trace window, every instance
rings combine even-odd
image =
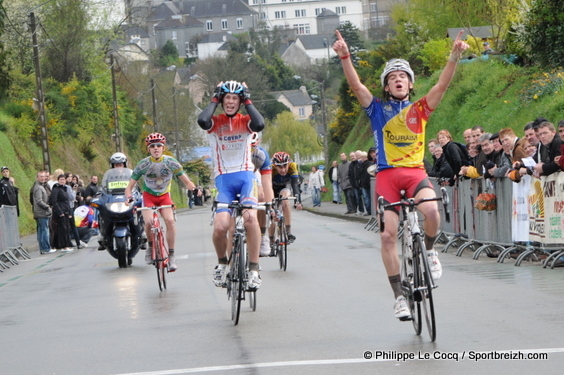
[[[346,7],[344,6],[340,6],[342,7],[336,7],[336,14],[346,14]]]
[[[295,24],[294,23],[293,28],[297,30],[297,33],[302,35],[305,34],[310,34],[311,30],[310,29],[310,25],[308,24]]]
[[[261,12],[259,16],[260,19],[262,20],[266,20],[267,18],[267,13],[265,12]]]
[[[213,22],[211,20],[207,20],[206,23],[206,30],[209,31],[213,31]]]
[[[222,19],[221,22],[221,26],[222,30],[227,30],[228,28],[228,23],[227,19]]]
[[[275,18],[278,19],[282,18],[286,18],[286,11],[275,11]]]
[[[236,28],[239,29],[243,29],[243,19],[241,18],[237,18],[236,21]]]
[[[176,40],[177,38],[177,33],[176,31],[172,31],[172,35],[171,38],[172,40]]]
[[[295,17],[298,18],[302,17],[306,17],[306,10],[304,9],[300,9],[302,10],[295,10]]]
[[[300,107],[298,110],[300,118],[301,117],[305,117],[305,109],[304,107]]]
[[[377,12],[378,10],[378,8],[377,3],[370,3],[370,12]]]
[[[323,12],[326,8],[316,8],[315,11],[315,15],[317,16]]]

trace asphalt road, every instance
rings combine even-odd
[[[32,250],[32,258],[0,274],[0,346],[2,374],[82,374],[87,375],[223,373],[228,374],[413,374],[488,374],[504,371],[516,374],[534,373],[557,374],[564,363],[564,340],[560,316],[564,308],[564,269],[542,269],[539,264],[526,262],[515,268],[511,262],[500,264],[486,256],[474,261],[468,253],[458,258],[451,253],[441,255],[444,271],[434,295],[437,319],[437,342],[431,343],[426,332],[415,337],[411,324],[397,321],[393,315],[393,298],[380,258],[377,233],[365,231],[363,223],[304,212],[294,213],[293,231],[298,240],[290,247],[287,272],[279,270],[277,258],[261,258],[263,285],[257,293],[257,311],[253,312],[245,303],[238,326],[234,327],[230,318],[230,306],[224,289],[214,287],[211,277],[216,258],[212,245],[209,211],[205,208],[179,213],[177,238],[178,272],[168,275],[168,290],[159,292],[155,269],[143,264],[140,254],[129,269],[118,269],[116,260],[92,247],[65,254],[40,255]],[[505,356],[545,356],[546,360],[507,360]]]

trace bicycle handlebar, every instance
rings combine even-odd
[[[143,207],[141,207],[137,208],[137,212],[138,211],[152,210],[155,211],[166,208],[174,208],[174,205],[163,205],[161,206]]]

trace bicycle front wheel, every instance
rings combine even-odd
[[[164,237],[163,233],[159,229],[155,234],[153,243],[154,263],[157,273],[159,288],[162,291],[166,289],[166,275],[167,267],[166,263],[167,257],[166,250],[164,246]]]
[[[276,240],[278,249],[277,248],[277,253],[279,260],[280,269],[286,272],[287,266],[287,249],[288,239],[287,232],[284,219],[281,219],[278,224],[278,235]]]
[[[241,303],[243,293],[244,265],[242,269],[240,264],[245,262],[242,258],[242,253],[244,242],[242,238],[238,237],[234,244],[232,258],[230,273],[231,295],[230,294],[232,309],[232,320],[235,326],[239,322]]]
[[[421,300],[420,305],[423,311],[424,311],[426,323],[431,341],[433,343],[436,339],[436,324],[435,317],[433,296],[432,292],[433,288],[433,282],[429,264],[428,264],[426,248],[422,240],[421,236],[417,236],[417,242],[413,245],[417,246],[417,253],[414,248],[414,254],[418,254],[420,259],[419,272],[421,273],[419,289],[421,292]]]
[[[416,300],[416,296],[414,290],[415,286],[419,283],[416,282],[418,275],[416,271],[418,262],[410,257],[408,246],[408,244],[402,243],[402,257],[400,274],[401,276],[402,290],[407,302],[411,317],[412,322],[416,335],[420,335],[422,330],[421,311],[419,304]]]

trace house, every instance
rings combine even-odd
[[[309,95],[305,86],[301,86],[300,89],[296,90],[276,91],[271,93],[275,99],[286,106],[293,113],[295,120],[309,120],[313,115],[313,107],[316,103]]]
[[[172,41],[178,49],[179,57],[183,58],[189,56],[190,52],[193,48],[191,42],[196,36],[201,35],[204,31],[204,24],[200,21],[188,15],[182,14],[178,15],[174,15],[164,20],[155,26],[154,28],[156,35],[156,45],[161,47],[165,45],[168,40]]]
[[[280,52],[281,57],[284,62],[291,66],[297,67],[307,65],[318,64],[323,61],[327,61],[336,55],[331,46],[333,42],[333,34],[328,34],[326,35],[298,35],[295,41],[290,43],[288,46],[284,46]]]
[[[203,59],[214,56],[227,56],[228,48],[229,41],[235,41],[236,39],[233,35],[226,33],[214,33],[205,35],[197,44],[197,51],[195,51],[198,58]]]
[[[140,48],[146,52],[150,50],[149,45],[150,47],[150,40],[149,35],[146,28],[142,27],[138,25],[132,25],[124,24],[126,25],[121,25],[124,35],[126,42],[137,44]]]

